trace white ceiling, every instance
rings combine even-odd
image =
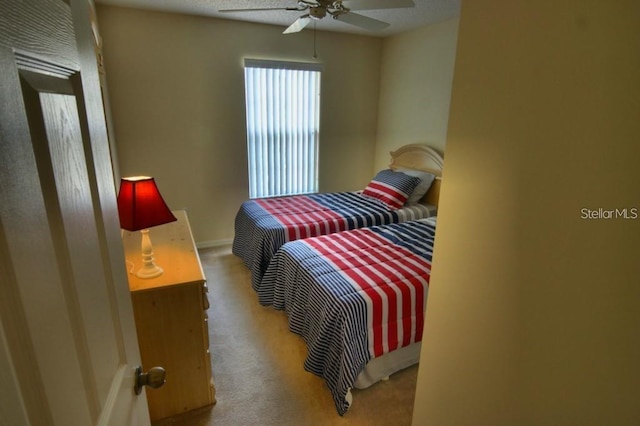
[[[278,10],[254,12],[248,12],[220,13],[219,9],[227,9],[296,7],[296,0],[96,0],[96,3],[110,5],[143,9],[173,12],[211,17],[277,25],[285,29],[305,12]],[[413,0],[415,7],[410,8],[356,11],[358,14],[386,22],[391,25],[385,29],[377,32],[367,31],[346,23],[326,17],[316,22],[316,29],[320,30],[360,34],[382,37],[403,32],[423,26],[447,20],[459,15],[460,0]],[[312,29],[314,24],[310,24],[306,29]],[[286,36],[295,36],[295,34],[290,34]]]

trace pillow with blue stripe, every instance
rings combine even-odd
[[[413,205],[417,204],[428,191],[432,185],[435,178],[434,174],[418,170],[411,169],[400,167],[393,169],[397,172],[401,172],[410,176],[417,177],[421,179],[421,181],[410,195],[405,205]]]
[[[390,169],[386,169],[379,172],[371,181],[364,190],[362,194],[381,200],[394,210],[400,208],[404,205],[411,194],[421,181],[420,178],[409,176],[401,172],[395,172]]]

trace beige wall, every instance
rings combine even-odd
[[[381,71],[380,100],[378,110],[378,128],[374,172],[389,166],[389,152],[407,143],[427,143],[444,154],[445,147],[458,27],[458,17],[447,21],[393,36],[384,39]]]
[[[195,239],[201,245],[232,240],[233,220],[240,203],[248,198],[246,153],[243,66],[243,57],[306,61],[313,61],[313,35],[311,31],[285,36],[280,27],[156,12],[147,12],[108,6],[98,6],[98,19],[103,41],[115,141],[121,176],[145,174],[154,176],[169,207],[188,209]],[[320,191],[330,191],[361,189],[371,177],[375,146],[380,62],[382,43],[380,38],[317,32],[317,50],[319,59],[324,65],[322,85],[320,169]]]
[[[413,421],[414,425],[640,425],[639,391],[640,375],[640,219],[585,219],[583,209],[640,209],[638,170],[640,166],[640,56],[638,51],[640,3],[634,0],[568,0],[563,2],[494,0],[489,8],[487,2],[467,1],[462,4],[437,236]]]

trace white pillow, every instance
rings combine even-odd
[[[405,204],[406,205],[413,205],[417,204],[422,197],[426,194],[435,179],[435,175],[431,173],[418,170],[410,169],[402,167],[396,167],[395,171],[404,173],[409,176],[416,177],[420,178],[421,182],[417,186],[410,195]]]

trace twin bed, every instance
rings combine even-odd
[[[323,378],[331,390],[338,414],[343,415],[350,408],[352,387],[366,388],[393,373],[418,362],[436,226],[437,201],[443,160],[437,152],[425,145],[411,144],[392,152],[389,169],[380,171],[362,192],[320,194],[252,200],[243,203],[236,217],[233,250],[251,271],[253,286],[261,303],[287,312],[290,330],[305,339],[309,351],[304,368]]]
[[[350,389],[354,387],[365,388],[399,370],[416,363],[419,357],[419,343],[422,337],[423,316],[427,296],[432,253],[435,234],[435,220],[428,219],[363,228],[292,242],[284,245],[275,255],[263,278],[260,302],[286,312],[289,320],[289,328],[305,340],[308,350],[304,368],[323,378],[331,391],[338,412],[343,415],[350,406]],[[375,364],[367,365],[372,360],[378,360]]]

